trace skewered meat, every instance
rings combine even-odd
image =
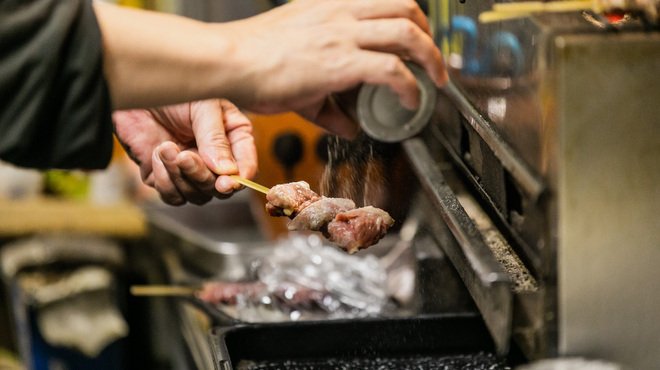
[[[302,181],[284,184],[278,185],[271,188],[267,195],[267,200],[266,209],[271,216],[285,216],[293,218],[308,205],[323,198],[310,189],[309,183]]]
[[[330,241],[334,242],[341,248],[350,254],[352,254],[360,250],[377,243],[385,234],[388,228],[392,226],[394,221],[387,212],[377,208],[367,206],[340,213],[327,226],[327,236]]]
[[[319,231],[321,228],[334,219],[337,214],[343,212],[348,211],[355,208],[355,204],[352,200],[343,198],[323,198],[304,208],[292,221],[287,224],[287,228],[290,230],[308,230]]]
[[[377,243],[384,235],[389,227],[393,226],[394,221],[386,211],[370,206],[355,209],[355,204],[352,200],[343,198],[328,198],[320,196],[311,190],[308,183],[301,181],[287,184],[275,185],[267,194],[268,203],[265,207],[271,216],[287,216],[293,219],[287,226],[289,230],[307,230],[320,231],[331,241],[337,243],[340,248],[351,254]]]
[[[202,290],[197,293],[197,297],[211,304],[227,304],[232,305],[236,304],[237,298],[240,295],[247,297],[256,297],[259,293],[268,290],[265,284],[260,282],[248,283],[236,283],[214,282],[209,282],[204,284]]]
[[[260,296],[269,295],[281,309],[300,309],[311,310],[318,309],[326,293],[298,285],[290,284],[280,286],[271,292],[265,283],[258,281],[256,282],[237,282],[233,283],[225,282],[209,282],[205,283],[201,291],[197,293],[197,298],[214,305],[236,305],[240,299],[247,301],[252,301],[259,300]]]

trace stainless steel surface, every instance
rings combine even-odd
[[[490,148],[501,162],[503,167],[508,171],[518,184],[525,192],[531,200],[535,201],[542,194],[546,187],[542,178],[527,165],[493,127],[474,107],[463,94],[459,90],[453,82],[447,84],[444,90],[473,128]]]
[[[511,332],[512,300],[511,283],[507,274],[503,271],[473,222],[467,214],[452,191],[446,183],[441,171],[433,159],[426,146],[420,139],[409,139],[402,144],[420,181],[445,222],[456,239],[457,243],[443,242],[442,246],[464,281],[481,312],[488,328],[493,337],[498,354],[507,354]]]
[[[417,110],[410,110],[401,105],[397,94],[392,91],[387,85],[376,85],[366,84],[361,87],[357,100],[357,116],[362,129],[372,138],[385,142],[397,142],[411,137],[417,134],[426,127],[433,113],[437,94],[437,89],[434,83],[422,68],[412,63],[406,63],[407,66],[416,78],[420,94],[420,104]]]
[[[660,342],[660,326],[656,317],[660,303],[660,271],[656,266],[660,259],[660,105],[660,35],[657,29],[631,16],[618,25],[607,25],[602,15],[578,12],[535,16],[486,24],[478,23],[478,14],[493,7],[494,1],[460,3],[443,0],[431,2],[431,20],[438,43],[447,59],[453,84],[439,98],[435,116],[423,138],[428,148],[444,147],[467,186],[482,204],[539,284],[537,291],[513,295],[512,335],[530,359],[565,356],[584,356],[620,363],[631,370],[660,367],[660,353],[654,349]]]
[[[660,36],[657,32],[609,35],[564,35],[554,39],[552,52],[557,65],[554,85],[555,121],[549,126],[548,137],[554,150],[550,158],[550,174],[557,198],[555,225],[558,261],[558,313],[559,353],[563,355],[581,355],[611,360],[638,369],[660,368],[660,321],[658,317],[660,301],[660,163]]]
[[[153,243],[174,248],[185,267],[203,277],[212,277],[229,281],[245,280],[249,278],[252,262],[261,256],[268,254],[272,248],[272,244],[266,240],[250,210],[249,190],[245,190],[228,199],[214,201],[202,207],[190,205],[180,207],[160,206],[147,207],[146,212],[151,231],[150,233]]]

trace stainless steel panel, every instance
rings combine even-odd
[[[447,149],[494,219],[528,259],[539,280],[539,294],[531,298],[516,296],[524,309],[514,313],[513,331],[530,328],[540,346],[525,351],[530,357],[585,356],[619,362],[631,369],[660,368],[660,327],[655,316],[660,312],[660,272],[656,266],[660,259],[660,43],[658,30],[633,18],[619,29],[599,22],[598,15],[581,13],[547,14],[489,24],[477,23],[479,13],[491,8],[494,1],[460,3],[456,1],[440,0],[431,3],[431,18],[437,41],[448,61],[454,86],[449,87],[450,103],[439,100],[438,115],[430,130]],[[523,176],[515,175],[514,168],[523,168],[544,187],[537,202]],[[516,37],[518,49],[505,44],[492,45],[495,35],[508,33]],[[514,178],[516,187],[507,186],[509,176]],[[527,327],[517,324],[526,314]]]
[[[577,355],[608,359],[638,369],[660,368],[660,270],[657,266],[660,262],[660,36],[656,33],[623,33],[603,35],[568,35],[555,38],[553,54],[556,65],[556,123],[550,128],[556,152],[549,163],[554,163],[551,174],[556,185],[557,205],[556,229],[558,262],[558,282],[559,350],[561,355]]]
[[[512,303],[511,282],[507,273],[503,270],[486,244],[481,234],[447,183],[425,144],[421,139],[409,139],[402,144],[424,189],[435,207],[435,211],[426,212],[429,214],[438,213],[443,219],[428,219],[431,228],[447,226],[456,239],[441,240],[441,245],[461,276],[481,313],[495,343],[498,354],[502,355],[508,352],[511,333]],[[447,234],[440,230],[434,234]]]

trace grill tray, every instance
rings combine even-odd
[[[296,369],[406,369],[509,369],[510,359],[499,359],[494,356],[494,344],[481,318],[472,314],[451,314],[438,316],[384,319],[341,320],[256,324],[242,324],[231,327],[217,327],[210,332],[215,368],[219,370]]]

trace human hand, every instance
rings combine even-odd
[[[181,104],[146,110],[117,111],[113,114],[116,136],[126,149],[130,157],[139,165],[143,182],[156,189],[164,202],[173,205],[180,205],[190,202],[194,204],[203,204],[215,197],[224,198],[242,186],[226,174],[238,174],[251,179],[257,172],[257,155],[250,121],[228,100],[214,99]]]
[[[414,0],[299,0],[247,19],[218,25],[220,31],[232,36],[236,61],[239,65],[234,69],[242,83],[233,93],[238,95],[231,98],[247,108],[259,113],[274,113],[290,110],[296,111],[303,117],[343,137],[352,137],[357,131],[356,123],[344,114],[342,100],[362,83],[381,84],[387,85],[400,96],[403,105],[415,109],[419,103],[419,93],[414,76],[405,66],[403,60],[411,60],[424,68],[438,87],[444,85],[448,79],[440,52],[433,41],[427,19]]]

